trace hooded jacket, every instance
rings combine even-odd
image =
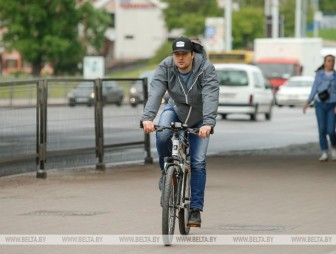
[[[190,85],[188,89],[184,86],[183,82],[179,76],[179,72],[174,63],[173,57],[169,56],[161,62],[155,72],[152,80],[150,84],[148,100],[145,106],[142,119],[153,121],[157,114],[160,107],[162,97],[168,89],[170,97],[168,103],[172,105],[179,119],[190,127],[203,120],[203,125],[215,126],[216,122],[219,92],[219,85],[213,64],[207,60],[204,53],[196,53],[195,51],[192,66],[192,71],[190,79]]]
[[[328,76],[326,75],[324,70],[320,70],[316,72],[315,78],[308,101],[310,103],[314,100],[320,101],[320,99],[316,95],[321,92],[325,90],[328,90],[330,97],[325,101],[331,103],[335,103],[336,101],[336,71],[334,70],[332,75]]]

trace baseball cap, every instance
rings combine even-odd
[[[193,50],[193,48],[191,40],[185,37],[181,37],[174,40],[172,47],[173,51],[173,53],[178,52],[192,52]]]

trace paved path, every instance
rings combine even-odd
[[[220,156],[208,157],[208,167],[205,211],[202,214],[202,229],[191,229],[191,235],[282,235],[336,234],[336,204],[335,200],[336,186],[336,162],[318,163],[316,150],[303,146],[264,151],[232,153]],[[152,165],[113,166],[103,172],[87,169],[49,171],[47,180],[37,179],[32,173],[15,176],[0,178],[0,231],[2,235],[14,234],[23,235],[140,235],[159,235],[161,231],[160,223],[161,213],[159,202],[159,193],[157,185],[159,174],[156,162]],[[153,245],[69,246],[7,246],[1,245],[0,254],[39,253],[85,254],[98,253],[172,253],[200,253],[253,254],[257,253],[266,254],[272,253],[336,254],[336,245],[330,246],[238,246],[232,245],[222,246],[173,245],[169,247]]]

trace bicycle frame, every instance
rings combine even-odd
[[[164,166],[165,174],[168,167],[172,165],[176,167],[176,177],[178,181],[177,187],[176,204],[176,209],[181,209],[187,208],[188,204],[190,201],[190,197],[186,195],[186,188],[188,183],[186,183],[187,179],[185,174],[190,174],[189,146],[188,139],[188,129],[182,129],[182,134],[180,133],[181,127],[176,128],[172,127],[173,132],[172,141],[172,157],[166,157]]]

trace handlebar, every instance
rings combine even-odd
[[[158,131],[162,131],[166,129],[169,129],[176,132],[183,130],[188,132],[189,133],[198,134],[199,130],[199,128],[190,128],[186,125],[188,124],[183,124],[180,122],[172,122],[170,126],[164,126],[154,125],[155,130]],[[143,128],[143,122],[141,119],[140,124],[140,128]],[[212,126],[211,129],[210,134],[212,134],[214,133],[214,129]]]

